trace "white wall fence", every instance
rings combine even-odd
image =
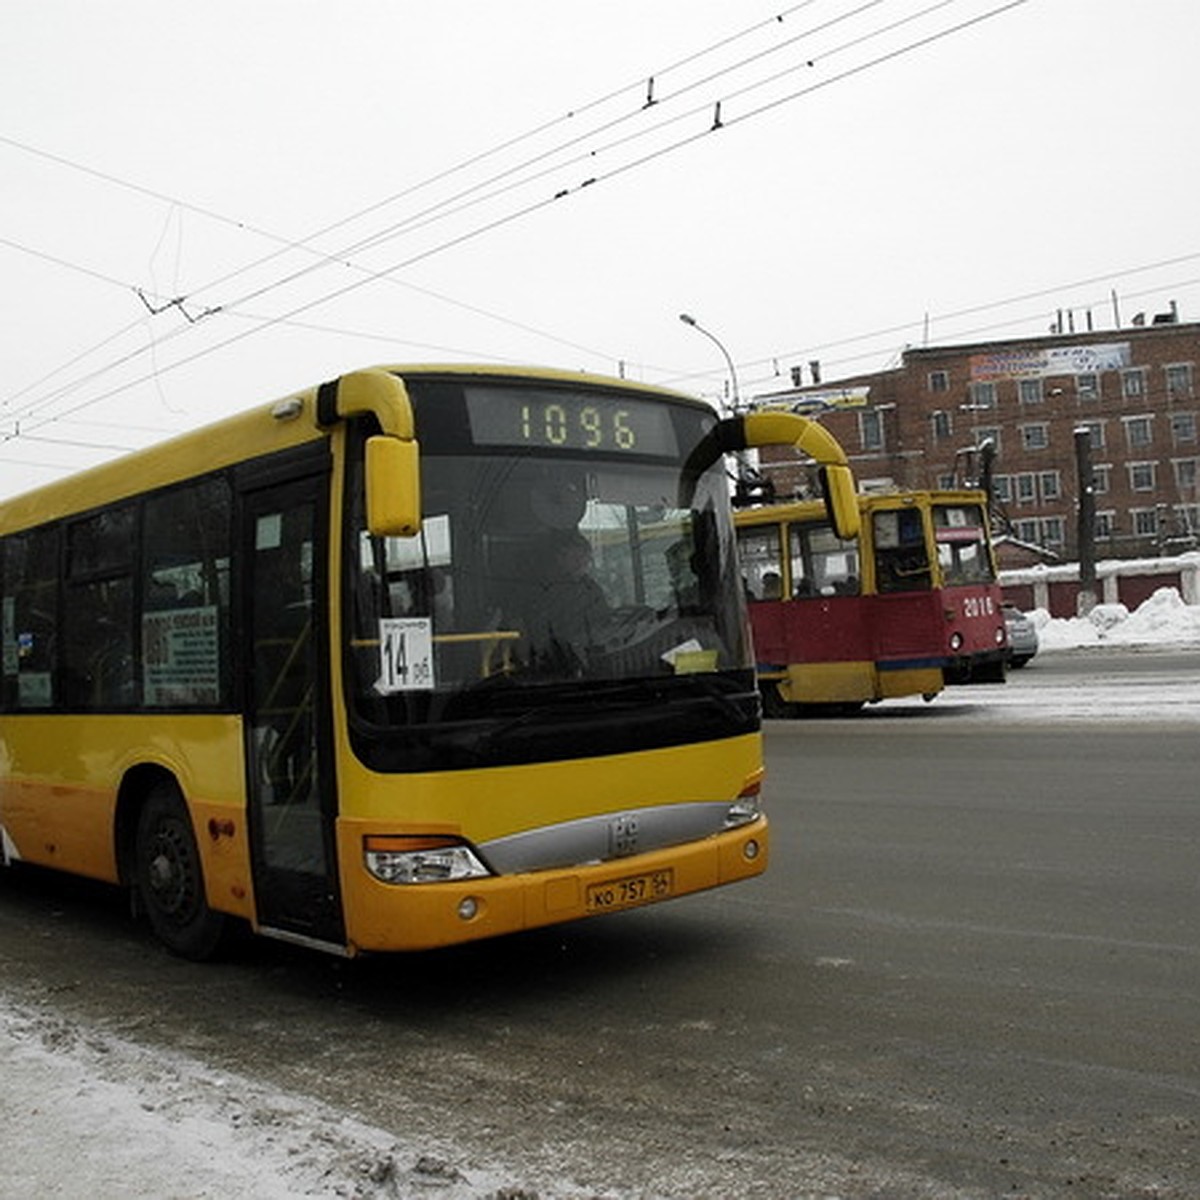
[[[1096,565],[1096,598],[1099,603],[1113,604],[1122,603],[1132,611],[1160,587],[1175,587],[1187,605],[1200,605],[1200,553],[1193,551],[1181,555],[1162,558],[1100,561]],[[1077,562],[1004,570],[1000,572],[1000,580],[1006,598],[1026,610],[1040,608],[1057,617],[1076,616],[1078,606],[1079,568]]]

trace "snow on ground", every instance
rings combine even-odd
[[[1200,607],[1186,605],[1175,588],[1160,589],[1132,613],[1123,605],[1098,605],[1086,618],[1054,619],[1043,609],[1029,613],[1039,633],[1039,651],[1029,666],[1010,672],[1008,683],[948,687],[928,705],[916,697],[885,700],[864,710],[866,719],[923,716],[986,724],[1001,717],[1007,722],[1043,725],[1080,721],[1124,723],[1200,724],[1200,672],[1156,670],[1153,656],[1171,650],[1200,650]],[[1044,669],[1058,654],[1088,655],[1090,668],[1086,677]],[[1117,671],[1105,667],[1105,651],[1119,649],[1145,655],[1144,669],[1124,656]]]
[[[1177,646],[1200,647],[1200,607],[1186,605],[1176,588],[1160,588],[1131,614],[1124,604],[1098,604],[1088,616],[1069,619],[1054,619],[1044,610],[1035,610],[1031,615],[1038,629],[1041,652],[1092,646]]]
[[[187,1055],[151,1050],[97,1028],[66,1023],[50,1011],[11,1002],[0,994],[0,1198],[195,1200],[240,1195],[269,1200],[291,1197],[407,1198],[437,1196],[443,1200],[514,1200],[581,1196],[571,1185],[537,1181],[536,1188],[501,1181],[486,1169],[455,1161],[453,1148],[408,1143],[305,1097],[275,1092],[248,1079],[219,1074]],[[1055,653],[1123,648],[1200,648],[1200,607],[1185,605],[1175,589],[1160,589],[1132,614],[1121,605],[1099,605],[1087,618],[1053,619],[1041,609],[1032,614],[1040,636],[1039,657],[1006,684],[948,690],[929,708],[953,706],[977,721],[1002,711],[1006,719],[1200,720],[1200,680],[1124,672],[1098,693],[1063,679],[1039,681],[1038,662]],[[873,707],[870,715],[887,716],[900,701]]]
[[[54,1197],[60,1200],[226,1200],[230,1197],[275,1200],[309,1197],[363,1200],[532,1200],[575,1199],[584,1194],[565,1186],[527,1188],[501,1180],[488,1169],[454,1160],[454,1148],[406,1141],[306,1097],[276,1091],[230,1072],[217,1073],[189,1055],[146,1048],[99,1028],[66,1021],[49,1010],[9,1001],[0,990],[0,1196],[7,1200]]]

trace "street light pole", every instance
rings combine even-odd
[[[741,405],[736,372],[732,358],[723,343],[710,331],[698,323],[695,317],[687,313],[680,313],[679,317],[680,321],[696,330],[705,336],[717,346],[726,361],[730,379],[732,406],[732,410],[735,415],[739,414],[741,410]]]
[[[773,488],[764,481],[758,470],[756,453],[748,448],[736,452],[737,469],[734,484],[734,504],[738,505],[751,503],[769,492],[773,495]],[[742,416],[742,407],[734,362],[726,347],[711,331],[700,325],[692,314],[680,313],[679,320],[701,333],[716,345],[725,359],[729,374],[731,393],[731,405],[725,406],[730,408],[732,417]]]
[[[1077,599],[1077,616],[1087,616],[1096,605],[1095,526],[1095,482],[1091,460],[1091,431],[1086,425],[1074,430],[1078,487],[1077,536],[1079,567],[1079,589]]]

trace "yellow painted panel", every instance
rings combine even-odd
[[[781,694],[786,701],[797,703],[841,703],[873,700],[879,698],[877,677],[873,664],[867,661],[791,664],[787,667],[787,680],[779,684]]]
[[[908,670],[879,672],[880,694],[887,698],[922,695],[936,695],[944,689],[944,677],[940,668],[919,668]]]
[[[383,775],[370,772],[347,755],[343,756],[339,801],[343,817],[397,821],[406,831],[415,825],[462,834],[474,841],[485,841],[536,827],[614,811],[674,802],[732,800],[751,782],[761,776],[761,736],[757,733],[726,740],[597,758],[420,775]]]
[[[223,873],[226,869],[225,834],[213,839],[206,832],[209,818],[233,819],[241,829],[244,806],[244,764],[240,718],[224,715],[6,715],[0,728],[0,820],[22,859],[114,882],[117,878],[114,831],[117,796],[122,779],[133,766],[157,764],[175,777],[196,814],[203,814],[195,832],[207,872]],[[242,862],[241,875],[248,879],[245,850],[230,852]]]

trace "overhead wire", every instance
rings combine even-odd
[[[471,239],[531,213],[545,206],[545,200],[528,204],[515,211],[493,220],[457,236],[445,240],[426,251],[409,257],[380,270],[370,271],[360,271],[360,278],[355,282],[327,293],[323,296],[298,308],[292,308],[275,320],[263,323],[259,328],[266,329],[277,323],[291,319],[317,305],[337,299],[366,284],[392,275],[435,253],[439,253],[445,249]],[[705,136],[715,130],[715,126],[700,134],[664,147],[660,147],[651,153],[615,169],[607,173],[603,178],[609,178],[659,157],[695,140],[699,136]],[[392,230],[384,231],[387,236],[376,234],[370,239],[364,239],[350,247],[344,249],[337,255],[326,256],[325,261],[340,261],[348,253],[355,253],[365,245],[380,244],[382,240],[388,240],[398,231],[411,231],[413,221],[426,214],[417,214],[415,218],[410,218],[406,228],[404,223]],[[872,36],[877,36],[879,32],[886,32],[943,7],[955,0],[943,0],[938,4],[932,5],[918,13],[910,15],[898,21],[885,26],[874,35],[868,34],[852,40],[852,44],[858,44]],[[260,297],[268,291],[292,281],[309,272],[311,268],[297,272],[267,288],[261,288],[228,304],[220,307],[228,309]],[[876,6],[882,0],[869,0],[867,4],[862,4],[847,12],[842,13],[814,28],[820,30],[830,27],[846,19]],[[721,77],[738,68],[746,62],[756,60],[763,55],[759,54],[743,60],[726,68],[722,71],[713,73],[706,77],[708,81]],[[248,336],[248,331],[242,332],[199,353],[214,352]],[[579,188],[589,186],[600,180],[594,178],[585,181],[574,189],[569,188],[558,190],[551,199],[555,200],[563,198]],[[737,95],[743,95],[766,83],[775,81],[782,73],[778,73],[764,81],[758,81],[738,90]],[[123,357],[112,365],[114,368],[146,353],[146,347]],[[165,370],[194,361],[197,355],[189,355],[161,369]],[[655,132],[669,124],[673,124],[690,114],[681,114],[680,118],[672,118],[671,121],[659,123],[648,132]],[[506,174],[526,169],[530,164],[542,160],[543,155],[511,169]],[[78,410],[80,406],[76,406],[56,415],[50,419],[61,419]],[[143,376],[124,385],[121,390],[146,382],[148,377]],[[114,393],[110,391],[104,393],[88,403],[99,402],[110,397]],[[532,182],[537,176],[527,176],[514,186],[523,186]],[[58,399],[64,392],[45,398],[43,403],[48,405]],[[810,30],[789,39],[787,43],[792,44],[801,37],[813,31]],[[603,151],[613,147],[604,147],[599,151],[593,151],[584,157],[590,158]],[[82,385],[89,382],[96,377],[95,373],[78,382]],[[436,215],[442,220],[447,214],[444,201],[442,205],[443,212]],[[707,104],[703,108],[693,109],[691,115],[707,110]],[[1005,9],[1026,1],[1014,0],[1012,4],[1004,5]],[[566,147],[575,144],[581,139],[575,138],[568,142]],[[881,57],[879,61],[886,61],[886,57],[894,57],[899,51],[890,55]],[[693,61],[704,55],[698,54],[685,61]],[[691,87],[680,89],[679,95],[686,93]],[[930,40],[936,40],[936,34],[934,38],[922,39],[921,45]],[[822,57],[828,57],[830,53],[835,53],[839,48],[835,47],[833,51],[828,52]],[[631,138],[623,139],[616,146],[639,135],[631,135]],[[501,190],[505,192],[511,190],[511,186]],[[485,198],[492,199],[501,192]],[[734,39],[725,39],[724,45]],[[963,27],[974,22],[964,22]],[[751,28],[761,28],[762,22],[759,25]],[[628,119],[629,113],[621,119]],[[563,163],[557,169],[563,169]],[[177,336],[180,331],[173,331]],[[198,294],[193,290],[192,295]],[[806,64],[811,60],[804,60]],[[611,124],[602,128],[611,127]]]
[[[731,116],[721,124],[655,149],[646,155],[618,165],[602,174],[490,220],[378,270],[367,270],[360,278],[262,322],[253,330],[243,332],[167,364],[161,371],[171,370],[226,347],[250,334],[290,320],[310,309],[337,299],[366,284],[391,275],[448,248],[480,236],[527,215],[583,188],[614,177],[679,149],[724,127],[744,122],[832,83],[857,74],[1014,8],[1027,0],[1011,0],[1006,3],[958,24],[938,31],[865,62],[852,66],[834,76],[770,101],[747,112]],[[150,377],[144,376],[86,400],[47,419],[61,420],[87,407],[146,381]],[[943,1],[889,26],[888,30],[947,5],[951,0]],[[758,81],[738,90],[740,96],[787,73],[781,71],[767,80]],[[128,355],[106,369],[119,365],[136,355]],[[863,35],[853,40],[858,45],[870,35]],[[675,122],[674,117],[670,122],[660,123],[653,131]],[[58,397],[48,397],[41,403],[48,404]],[[94,373],[82,382],[89,382],[100,373]]]
[[[867,342],[874,342],[924,328],[927,323],[946,323],[1007,307],[1133,277],[1200,260],[1200,252],[1193,252],[1134,267],[1124,268],[1059,285],[1038,289],[1002,299],[926,316],[868,332],[763,356],[737,365],[750,371],[778,360],[795,359],[805,360],[815,354]],[[955,337],[972,337],[1002,328],[1028,324],[1034,318],[1026,314],[1009,321],[974,327],[960,332]],[[1127,295],[1125,299],[1135,299],[1193,285],[1198,280],[1188,280],[1173,284],[1164,284]],[[876,348],[851,357],[830,361],[826,366],[839,365],[869,357],[876,358],[884,349]],[[1098,298],[1073,305],[1077,309],[1102,307],[1110,298]]]
[[[319,257],[324,264],[343,261],[348,251],[331,254],[312,249],[311,243],[327,234],[480,163],[606,103],[645,83],[641,76],[636,82],[624,85],[533,128],[463,160],[369,206],[298,239],[287,239],[247,222],[180,199],[42,149],[0,133],[0,143],[134,192],[279,243],[277,250],[174,299],[176,303],[212,289],[294,250],[305,250]],[[779,13],[751,25],[715,43],[656,70],[655,77],[668,75],[819,1],[802,0]],[[128,326],[5,400],[0,407],[8,407],[13,401],[130,330]],[[129,285],[69,263],[62,263],[121,287],[141,292]],[[109,366],[115,369],[130,360],[127,355]],[[456,303],[434,292],[425,292],[446,303]],[[95,377],[94,373],[78,381],[82,386]],[[29,253],[38,253],[15,243],[8,243]],[[131,357],[138,357],[150,348],[145,346]],[[492,319],[505,320],[495,314],[487,314]]]

